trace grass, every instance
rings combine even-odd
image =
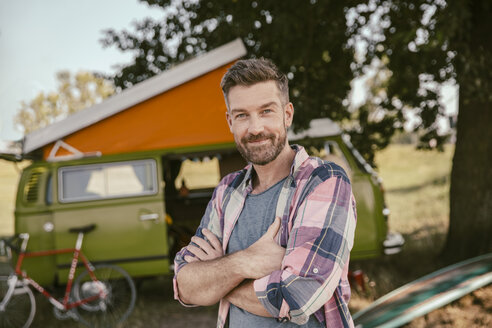
[[[14,220],[15,198],[17,189],[17,185],[22,165],[15,164],[4,160],[0,160],[0,236],[12,235],[14,231]]]
[[[449,214],[449,189],[452,158],[454,147],[450,145],[446,146],[444,152],[416,151],[413,145],[392,145],[375,156],[380,175],[383,179],[386,192],[386,200],[393,214],[390,219],[391,228],[405,234],[411,234],[423,227],[432,226],[438,227],[442,232],[447,230]]]

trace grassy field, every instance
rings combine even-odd
[[[14,220],[13,222],[15,203],[15,198],[20,169],[21,166],[16,166],[16,164],[4,160],[0,160],[0,236],[13,234],[14,228]]]
[[[380,175],[383,179],[386,192],[386,200],[392,212],[391,219],[391,228],[404,234],[414,234],[416,230],[429,227],[443,233],[447,228],[449,213],[449,188],[452,156],[455,148],[448,145],[443,152],[416,151],[412,145],[393,145],[376,155],[376,161]]]

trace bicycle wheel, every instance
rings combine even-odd
[[[72,290],[75,302],[99,295],[95,300],[82,304],[74,309],[81,322],[86,325],[92,327],[112,327],[126,319],[134,309],[136,297],[136,291],[134,283],[132,279],[127,272],[117,266],[109,265],[96,265],[94,271],[97,281],[91,280],[87,270],[78,276],[74,284],[73,291]]]
[[[30,326],[34,318],[36,309],[34,296],[30,288],[19,283],[15,288],[13,293],[8,302],[3,309],[0,306],[0,328],[18,328],[22,327],[26,328]],[[0,277],[0,299],[2,302],[8,290],[8,278]]]

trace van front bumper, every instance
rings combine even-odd
[[[403,237],[400,233],[395,232],[391,232],[389,233],[388,233],[386,238],[383,243],[384,254],[389,255],[400,253],[405,241]]]

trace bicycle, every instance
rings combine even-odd
[[[13,249],[18,255],[15,270],[7,275],[0,276],[0,328],[6,328],[29,327],[34,318],[36,305],[30,286],[44,295],[53,306],[54,312],[57,319],[71,318],[89,327],[111,327],[124,321],[131,313],[135,305],[136,295],[135,285],[129,274],[120,267],[108,264],[92,265],[81,250],[84,235],[94,230],[97,226],[93,224],[87,226],[72,228],[68,232],[78,233],[75,248],[28,252],[26,251],[29,238],[29,234],[19,234],[11,238],[1,240],[1,248],[7,258],[11,259]],[[54,297],[21,269],[24,258],[48,256],[57,254],[72,253],[73,255],[63,298],[59,300]],[[86,269],[74,279],[80,259]],[[16,246],[14,241],[20,242],[21,246]]]

